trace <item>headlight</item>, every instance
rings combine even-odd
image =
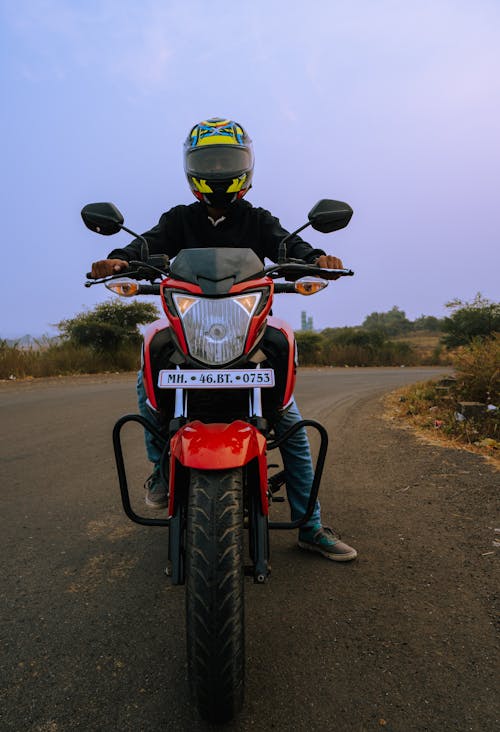
[[[197,297],[180,293],[173,293],[173,300],[181,320],[190,356],[207,365],[218,365],[232,362],[243,354],[247,333],[251,319],[261,299],[261,293],[250,292],[243,295],[228,298],[212,299]]]

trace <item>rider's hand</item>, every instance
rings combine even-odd
[[[128,268],[128,262],[118,259],[108,259],[95,262],[92,265],[91,274],[91,278],[96,279],[106,277],[120,272]]]
[[[343,269],[343,265],[342,261],[338,258],[334,256],[330,255],[322,255],[316,260],[315,264],[319,267],[329,269]],[[337,279],[337,277],[334,278]]]
[[[343,269],[343,265],[341,260],[335,256],[329,255],[322,255],[316,260],[315,264],[321,268],[336,269]]]

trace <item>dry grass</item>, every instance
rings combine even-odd
[[[390,341],[377,348],[372,348],[351,344],[333,344],[325,346],[319,365],[342,366],[346,365],[351,366],[411,366],[420,364],[419,359],[410,347],[404,342]],[[307,354],[299,359],[300,364],[305,361],[304,365],[315,365],[314,359],[307,361]]]
[[[449,365],[451,362],[450,354],[443,347],[440,343],[443,334],[438,332],[423,331],[419,331],[414,333],[403,335],[405,336],[394,337],[394,341],[407,343],[411,346],[415,356],[416,363],[424,365]]]
[[[111,354],[99,353],[90,348],[82,346],[78,347],[68,343],[52,344],[43,347],[23,349],[0,342],[0,379],[17,379],[29,377],[42,377],[60,375],[101,373],[108,371],[135,371],[139,366],[140,357],[137,348],[133,347],[119,350]]]
[[[409,394],[411,387],[404,387],[384,397],[385,411],[384,417],[400,428],[413,430],[418,437],[428,443],[458,449],[464,449],[487,458],[500,471],[500,443],[496,439],[494,444],[481,444],[482,439],[478,439],[480,435],[474,433],[475,428],[469,424],[466,431],[464,423],[459,423],[463,426],[455,433],[455,407],[451,412],[449,404],[445,407],[429,402],[422,404],[416,409],[416,405]],[[422,383],[414,386],[423,387],[427,385]]]
[[[389,395],[386,401],[389,417],[402,425],[409,425],[430,440],[465,448],[488,457],[500,467],[500,334],[495,334],[491,338],[473,341],[469,346],[459,348],[452,355],[455,370],[456,382],[447,388],[438,390],[439,382],[431,381],[411,385]],[[460,414],[459,402],[480,402],[485,405],[484,414],[480,417],[466,419]]]
[[[452,447],[465,449],[488,458],[500,469],[500,409],[486,414],[483,418],[469,419],[459,421],[456,398],[452,395],[443,397],[436,392],[436,382],[423,382],[395,391],[385,398],[386,417],[401,427],[414,429],[419,436],[430,442]]]

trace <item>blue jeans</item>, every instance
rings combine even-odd
[[[284,467],[288,500],[291,508],[291,518],[293,522],[305,513],[307,506],[314,473],[306,428],[301,428],[291,438],[284,443],[280,449]],[[275,432],[277,439],[293,425],[302,419],[294,399],[291,406],[275,426]],[[141,371],[138,371],[137,388],[138,404],[141,415],[155,423],[154,413],[147,407],[145,390]],[[147,430],[145,430],[145,441],[147,457],[154,464],[159,464],[161,456],[161,450]],[[313,513],[306,526],[315,526],[321,524],[319,500],[317,502]]]

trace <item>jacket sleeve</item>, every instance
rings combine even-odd
[[[279,250],[279,245],[283,238],[289,234],[287,230],[283,228],[278,218],[275,217],[268,211],[261,209],[261,222],[262,232],[265,250],[265,256],[275,262],[278,260]],[[312,263],[321,255],[326,253],[321,249],[314,248],[299,236],[295,235],[286,242],[286,249],[287,257],[301,259],[308,263]]]
[[[166,254],[170,257],[175,256],[179,249],[178,243],[180,238],[180,234],[178,222],[179,218],[177,214],[176,207],[163,214],[156,226],[141,235],[148,241],[150,254]],[[114,258],[124,260],[128,262],[132,260],[140,260],[141,244],[141,240],[137,238],[124,247],[112,250],[108,255],[109,260]]]

